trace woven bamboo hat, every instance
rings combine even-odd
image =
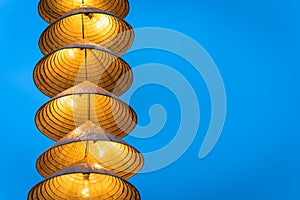
[[[107,50],[91,44],[85,43],[78,43],[69,45],[62,48],[47,55],[38,62],[34,70],[34,81],[39,90],[49,97],[53,97],[62,92],[85,80],[87,80],[98,85],[108,91],[113,93],[118,96],[126,92],[131,85],[133,80],[132,72],[129,65],[122,59],[118,57],[118,56]]]
[[[93,8],[83,8],[85,7],[73,10],[62,17],[53,22],[42,34],[39,41],[39,47],[43,54],[48,54],[53,51],[70,44],[78,42],[92,42],[97,45],[102,47],[108,49],[118,55],[124,54],[132,45],[134,37],[134,33],[130,25],[122,19],[110,13]]]
[[[56,172],[66,167],[78,162],[84,158],[91,160],[101,165],[105,169],[114,173],[123,178],[129,178],[139,172],[143,166],[144,161],[141,153],[124,141],[115,137],[90,121],[88,121],[67,135],[56,143],[38,158],[36,166],[38,171],[43,177],[47,177]]]
[[[117,97],[109,92],[90,82],[85,81],[61,93],[45,104],[39,109],[36,115],[35,120],[38,129],[46,136],[54,140],[59,140],[77,127],[89,120],[100,126],[103,129],[117,137],[121,138],[125,136],[133,130],[137,122],[137,118],[136,114],[132,108]]]
[[[46,22],[51,23],[56,19],[60,18],[61,17],[70,11],[79,7],[83,5],[87,7],[91,7],[106,11],[114,14],[122,18],[126,17],[129,11],[129,5],[128,0],[70,0],[66,1],[56,0],[40,0],[38,8],[40,16],[46,21]]]
[[[28,200],[47,200],[51,199],[62,200],[81,200],[87,198],[91,200],[107,199],[138,200],[140,199],[140,195],[135,187],[125,180],[110,172],[103,169],[100,165],[89,162],[84,161],[72,165],[54,174],[38,184],[32,188],[28,195]]]

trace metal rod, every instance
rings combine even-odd
[[[86,141],[85,154],[84,158],[87,158],[88,156],[88,148],[89,146],[88,141]]]
[[[88,109],[88,120],[92,119],[91,118],[90,105],[90,94],[88,94],[88,103],[87,101]],[[88,141],[86,141],[85,154],[85,158],[87,158],[88,154],[88,150],[89,144],[88,146]]]
[[[90,104],[91,99],[90,95],[92,94],[88,94],[88,120],[91,120],[91,102]]]
[[[85,61],[85,77],[87,81],[88,79],[88,75],[87,62],[87,50],[85,47],[85,59],[84,57]]]
[[[84,41],[85,37],[85,33],[83,32],[85,32],[84,25],[84,14],[81,14],[82,26],[82,37]]]
[[[85,62],[84,60],[85,64],[84,63],[85,67],[86,80],[88,79],[88,75],[87,62],[87,51],[85,47]],[[84,41],[85,37],[84,21],[84,14],[81,15],[82,23],[82,38]],[[91,118],[90,113],[91,115],[90,110],[90,94],[88,94],[87,104],[88,106],[88,120],[92,119]],[[85,154],[85,158],[89,157],[88,156],[88,141],[86,141]],[[82,0],[82,5],[84,5],[84,0]]]

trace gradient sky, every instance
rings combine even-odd
[[[224,200],[300,200],[300,133],[299,112],[300,92],[299,88],[300,58],[300,2],[296,0],[257,0],[247,1],[229,0],[225,1],[217,0],[204,1],[200,0],[173,1],[169,0],[130,0],[131,10],[126,20],[135,28],[151,26],[169,28],[183,33],[193,38],[205,48],[217,65],[225,83],[228,103],[227,119],[221,138],[211,153],[204,159],[198,159],[198,153],[209,124],[210,114],[210,98],[205,84],[200,75],[191,70],[191,66],[182,59],[165,52],[150,50],[127,54],[123,57],[133,67],[147,63],[159,63],[167,65],[182,73],[191,84],[197,93],[197,97],[201,100],[201,122],[197,136],[188,151],[173,164],[159,171],[138,175],[130,180],[139,190],[143,200],[163,199]],[[35,65],[42,56],[37,44],[40,35],[47,25],[38,15],[37,10],[38,1],[0,0],[1,84],[1,130],[2,142],[0,146],[1,158],[1,179],[0,183],[1,199],[9,199],[16,200],[25,199],[30,188],[43,179],[35,171],[35,159],[50,146],[54,143],[38,132],[34,124],[34,116],[39,107],[49,99],[34,87],[32,72]],[[129,137],[125,139],[142,152],[154,151],[166,145],[175,135],[178,128],[180,114],[176,97],[167,88],[156,85],[149,85],[137,90],[130,102],[138,114],[140,126],[151,122],[147,112],[152,104],[163,104],[168,114],[167,121],[163,130],[153,138],[143,139]]]

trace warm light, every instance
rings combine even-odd
[[[69,109],[73,110],[77,108],[77,104],[78,104],[75,98],[73,97],[75,96],[65,96],[65,97],[57,99],[58,104],[57,102],[57,104],[59,108],[64,109]]]
[[[91,145],[90,149],[90,153],[98,158],[102,158],[104,157],[106,152],[104,151],[108,149],[106,146],[108,144],[101,142],[99,143],[97,143],[93,145]]]
[[[99,156],[102,157],[104,156],[104,150],[101,148],[99,148]]]
[[[85,181],[85,187],[82,191],[83,196],[85,197],[89,197],[89,192],[88,185],[88,181]]]
[[[88,0],[81,1],[83,0],[76,0],[77,2],[76,1],[76,5],[78,1],[78,3],[81,7],[85,7],[86,1]]]
[[[74,109],[76,104],[73,98],[73,96],[65,96],[65,97],[57,99],[58,103],[58,107],[61,107],[62,109],[68,107],[73,109],[73,107]]]
[[[97,163],[95,163],[94,166],[95,168],[102,169],[102,166]]]
[[[68,105],[68,106],[73,107],[74,107],[74,99],[70,97],[66,97],[66,99],[65,100]]]
[[[71,50],[67,50],[69,51],[69,55],[72,57],[74,57],[74,50],[70,49]]]
[[[74,132],[76,135],[80,135],[82,132],[83,131],[79,128],[74,131]]]
[[[81,191],[83,192],[81,192],[84,197],[89,197],[89,187],[88,189],[89,175],[88,174],[84,174],[84,176],[85,188]]]
[[[101,15],[100,18],[96,23],[96,27],[99,29],[107,27],[109,24],[109,20],[107,16]]]
[[[109,63],[113,58],[126,52],[133,42],[134,34],[131,26],[123,20],[129,10],[128,1],[124,0],[111,1],[107,0],[40,0],[39,7],[39,13],[44,20],[51,24],[41,35],[39,42],[40,49],[45,56],[38,64],[34,73],[35,82],[41,91],[53,99],[40,108],[35,118],[36,125],[43,134],[56,141],[56,144],[39,157],[36,167],[45,180],[33,187],[28,194],[28,200],[45,199],[121,199],[140,200],[140,194],[134,186],[127,182],[127,178],[132,177],[140,170],[144,162],[142,155],[132,147],[119,140],[125,136],[136,126],[136,114],[132,108],[107,91],[117,90],[121,93],[125,92],[130,86],[132,79],[131,69],[125,61],[117,60],[117,62]],[[119,74],[125,72],[130,75],[124,79],[119,78]],[[116,37],[117,33],[126,33],[124,36]],[[90,53],[95,50],[100,53],[94,53],[89,60]],[[81,128],[76,127],[81,124],[87,124]],[[100,79],[101,74],[106,74]],[[111,53],[105,50],[106,47]]]

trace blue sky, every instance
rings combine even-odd
[[[191,146],[183,156],[171,165],[159,171],[138,175],[130,180],[139,190],[144,200],[160,199],[249,200],[300,200],[300,158],[299,95],[300,49],[300,2],[295,0],[260,0],[244,1],[230,0],[226,1],[214,0],[209,1],[195,0],[187,0],[183,2],[150,0],[130,0],[131,10],[126,20],[135,28],[144,27],[162,27],[176,30],[193,38],[203,46],[213,59],[222,75],[226,89],[228,108],[227,117],[223,132],[218,143],[210,154],[204,159],[198,159],[198,153],[207,129],[211,114],[209,93],[203,80],[185,60],[169,53],[155,50],[147,50],[128,54],[123,57],[133,67],[147,63],[159,63],[167,65],[177,70],[189,80],[201,102],[201,121],[197,135]],[[40,35],[47,25],[37,14],[38,1],[0,0],[0,16],[1,68],[0,79],[2,83],[1,102],[2,109],[1,122],[2,131],[1,160],[2,181],[0,183],[1,199],[25,199],[30,188],[43,179],[35,171],[35,159],[53,143],[38,132],[34,124],[34,116],[39,107],[49,99],[35,88],[32,78],[32,72],[35,65],[42,56],[37,44]],[[168,88],[157,85],[148,85],[135,92],[130,103],[139,116],[139,125],[146,125],[150,120],[148,113],[149,107],[154,104],[163,104],[168,115],[165,127],[154,137],[146,139],[130,137],[125,139],[142,152],[154,151],[166,145],[175,135],[179,125],[180,111],[176,97]]]

